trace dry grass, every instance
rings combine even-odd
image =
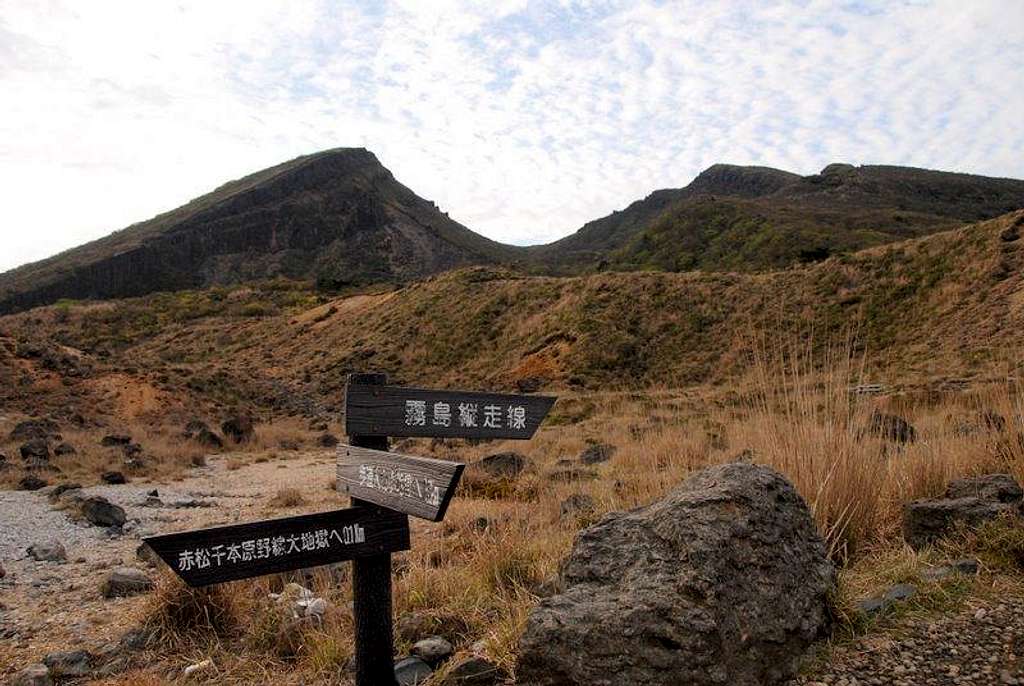
[[[513,670],[516,644],[531,607],[556,581],[557,571],[579,529],[606,511],[632,508],[660,498],[696,468],[741,458],[772,466],[786,475],[804,496],[842,572],[837,609],[851,635],[865,628],[851,610],[853,602],[898,581],[922,583],[922,595],[905,611],[922,613],[956,605],[965,597],[991,585],[989,575],[975,582],[923,583],[919,576],[920,567],[969,554],[981,558],[986,572],[1019,574],[1024,554],[1024,533],[997,527],[962,536],[945,548],[914,553],[899,542],[901,506],[910,499],[939,494],[951,477],[1005,470],[1024,477],[1023,402],[1012,385],[994,385],[971,392],[881,398],[851,395],[848,388],[864,380],[853,358],[841,355],[822,372],[802,366],[802,350],[761,355],[749,384],[728,389],[693,391],[661,390],[570,395],[559,402],[552,424],[527,443],[496,442],[480,445],[450,442],[432,447],[427,440],[402,442],[401,451],[472,461],[496,451],[519,450],[532,460],[526,472],[510,482],[472,476],[453,503],[444,524],[418,527],[413,550],[395,556],[394,591],[397,650],[404,654],[414,640],[435,632],[447,636],[461,653],[480,640],[491,658]],[[284,643],[280,613],[265,602],[266,592],[282,581],[277,577],[227,585],[225,592],[236,596],[233,606],[245,608],[236,633],[203,648],[218,663],[217,683],[336,683],[344,673],[352,651],[351,587],[322,571],[311,586],[334,606],[322,627],[307,628]],[[896,414],[915,424],[917,441],[900,446],[863,432],[875,410]],[[610,461],[590,467],[578,463],[580,451],[597,441],[617,448]],[[597,512],[563,517],[559,504],[574,493],[592,497]],[[305,500],[297,489],[281,489],[269,502],[275,508],[297,507]],[[563,481],[550,478],[570,465],[577,467],[576,477]],[[252,656],[276,655],[255,673]],[[1001,431],[990,426],[993,413],[1006,419]]]
[[[269,505],[273,508],[293,508],[306,504],[306,499],[299,489],[291,487],[281,487],[277,492],[269,501]]]

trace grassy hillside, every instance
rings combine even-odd
[[[298,283],[281,280],[251,286],[157,295],[100,304],[65,303],[0,319],[0,399],[10,408],[80,405],[91,411],[107,377],[115,375],[173,404],[251,405],[279,413],[316,414],[338,409],[346,372],[378,368],[402,383],[510,388],[528,378],[550,388],[644,388],[719,382],[746,371],[750,353],[761,340],[810,339],[820,348],[849,336],[886,379],[928,380],[983,376],[1021,359],[1019,331],[1024,323],[1024,288],[1021,277],[1024,212],[936,235],[871,249],[807,266],[770,273],[610,273],[568,278],[526,276],[502,269],[474,268],[454,271],[404,287],[329,299]]]

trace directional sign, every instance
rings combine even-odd
[[[190,586],[200,586],[333,563],[371,555],[410,549],[408,517],[398,512],[365,508],[350,508],[343,510],[191,531],[145,538],[145,542]]]
[[[346,396],[346,434],[361,435],[407,437],[491,438],[528,439],[533,436],[555,401],[555,397],[433,390],[393,386],[349,383]]]
[[[337,449],[337,491],[394,510],[433,521],[442,521],[464,468],[465,464],[429,458],[412,456],[341,444]]]

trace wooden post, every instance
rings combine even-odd
[[[355,640],[356,686],[397,686],[394,675],[393,646],[391,567],[391,553],[381,554],[353,559],[353,589]],[[349,445],[385,451],[389,448],[387,436],[349,435]],[[386,374],[351,374],[348,379],[349,384],[384,385],[388,382]],[[352,497],[351,506],[379,509],[377,505]]]

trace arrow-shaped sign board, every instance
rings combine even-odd
[[[187,585],[195,587],[328,564],[370,555],[410,549],[408,517],[399,512],[359,507],[329,512],[190,531],[145,538],[145,542]]]
[[[406,387],[349,383],[346,395],[346,434],[351,435],[411,437],[484,438],[528,439],[533,436],[555,401],[555,397],[420,389]]]
[[[433,521],[442,520],[464,469],[464,464],[429,458],[412,456],[341,444],[337,449],[337,491],[386,508]]]

